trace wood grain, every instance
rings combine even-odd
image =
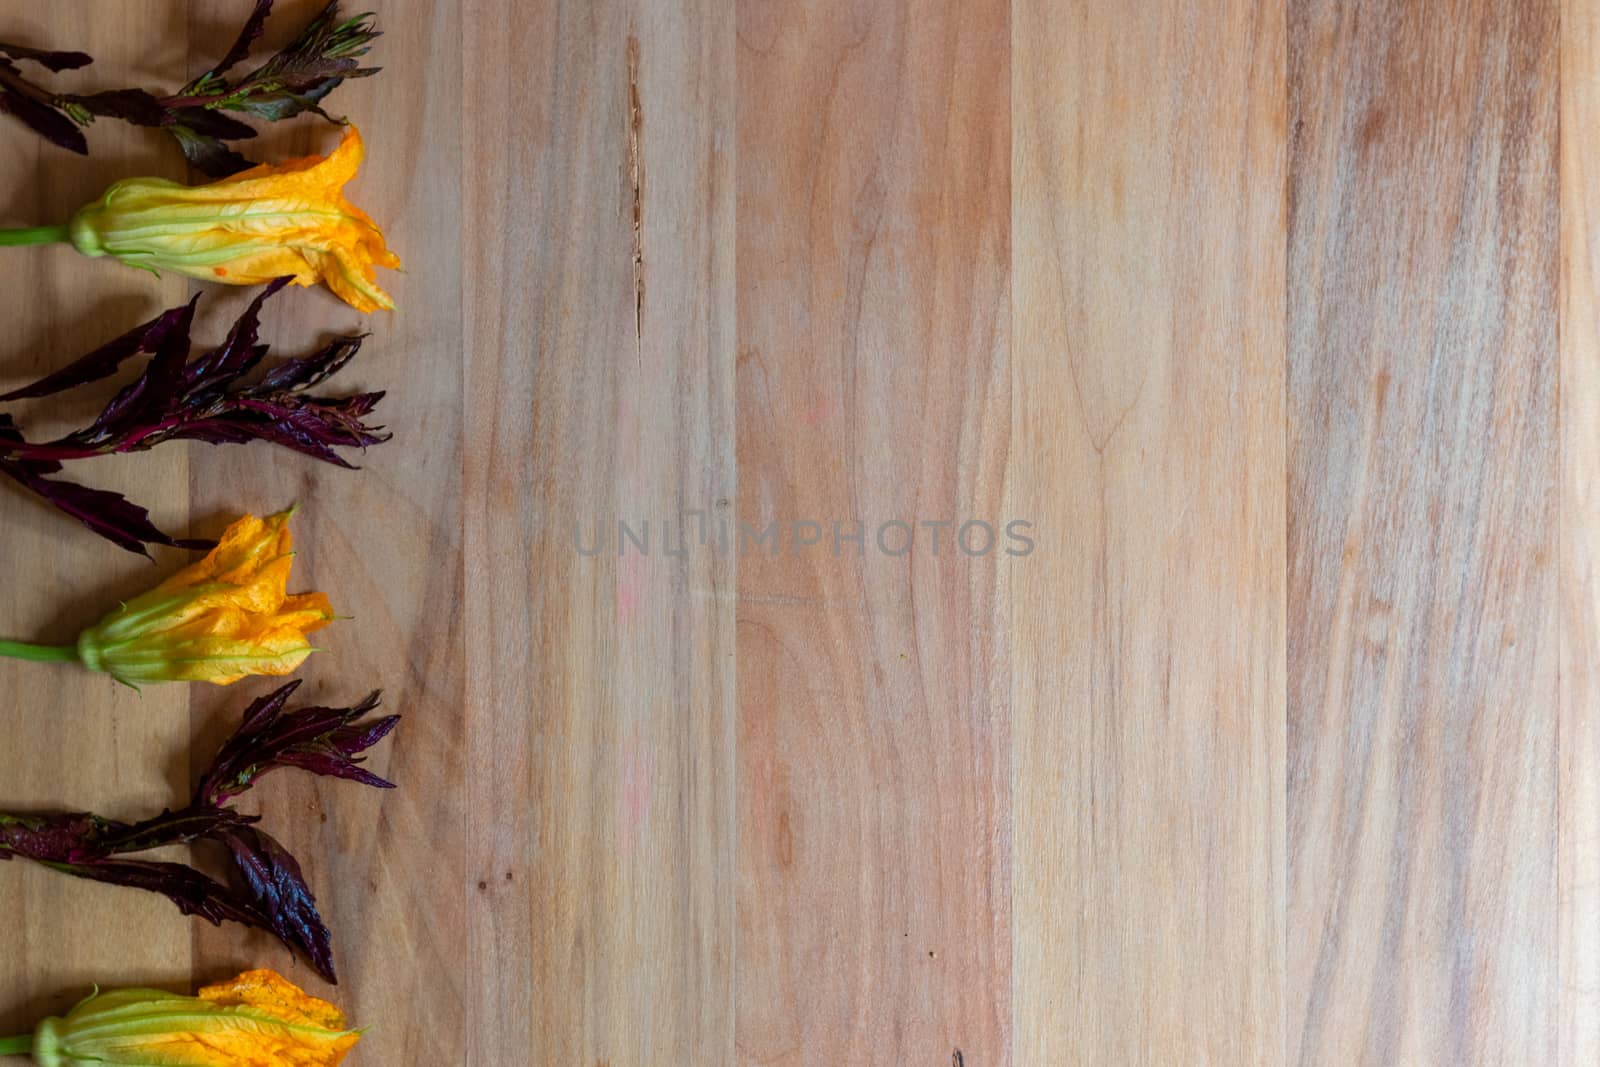
[[[732,1062],[733,1027],[733,561],[698,546],[696,512],[726,511],[733,496],[733,26],[715,3],[606,3],[474,3],[467,5],[468,143],[475,146],[467,198],[467,256],[478,282],[469,293],[467,330],[469,631],[468,648],[474,878],[472,993],[479,1017],[469,1063],[632,1064]],[[618,522],[651,538],[649,551],[619,552]],[[607,547],[593,556],[578,552],[598,530]]]
[[[98,982],[188,987],[244,965],[276,965],[372,1028],[351,1063],[656,1067],[660,1065],[1571,1065],[1600,1059],[1600,493],[1600,246],[1600,11],[1595,0],[1188,0],[1112,6],[1048,0],[417,0],[379,6],[381,77],[343,86],[330,104],[359,123],[370,155],[352,195],[384,223],[407,271],[387,277],[400,311],[363,319],[320,290],[278,296],[264,332],[287,355],[333,330],[374,330],[347,383],[382,388],[394,440],[349,474],[270,450],[171,447],[83,472],[146,503],[166,526],[212,533],[237,512],[301,503],[296,585],[326,589],[344,614],[305,674],[310,695],[342,703],[379,684],[406,721],[372,766],[401,782],[393,794],[275,776],[248,801],[301,857],[334,931],[342,985],[331,991],[268,938],[194,924],[162,901],[0,863],[0,1035],[20,1031]],[[262,684],[133,693],[64,668],[0,661],[0,808],[95,807],[115,814],[169,802]],[[0,250],[0,384],[22,382],[183,298],[187,285],[46,248]],[[67,85],[164,84],[208,66],[238,30],[239,1],[4,4],[0,37],[94,53]],[[0,635],[60,640],[177,564],[174,552],[152,569],[2,484]],[[118,176],[185,173],[179,153],[158,135],[102,121],[80,160],[0,117],[0,226],[57,221]],[[337,131],[302,119],[249,145],[264,160],[328,149]],[[251,294],[207,287],[198,336],[213,341]],[[324,0],[279,0],[263,49],[285,41]],[[955,536],[972,519],[998,530],[992,551],[965,553]],[[40,430],[80,413],[34,403],[16,412]]]
[[[1001,552],[969,557],[953,543],[962,522],[999,520],[1009,422],[1007,4],[985,0],[957,5],[844,0],[803,7],[775,1],[739,5],[738,436],[740,527],[782,530],[778,552],[745,543],[738,581],[739,741],[738,1061],[750,1064],[931,1064],[1008,1064],[1010,996],[1007,662]],[[819,523],[823,543],[797,548],[793,523]],[[865,545],[834,544],[834,523],[847,535],[865,523]],[[917,541],[903,556],[904,530],[879,531],[892,520],[912,525]],[[950,522],[937,555],[926,522]]]
[[[1600,6],[1592,0],[1564,0],[1561,13],[1560,297],[1560,428],[1561,476],[1560,585],[1559,982],[1559,1065],[1573,1067],[1600,1062],[1600,716],[1600,509],[1600,257],[1600,154],[1592,131],[1600,129]]]
[[[1268,3],[1157,4],[1115,8],[1018,0],[1013,30],[1014,429],[1008,509],[1038,523],[1038,554],[1012,572],[1015,858],[1013,907],[1017,1064],[1271,1064],[1281,1059],[1284,631],[1283,541],[1284,29],[1281,6]]]
[[[1292,192],[1289,304],[1289,1057],[1295,1064],[1548,1063],[1555,1059],[1558,948],[1556,904],[1557,664],[1556,230],[1557,5],[1456,2],[1443,11],[1377,2],[1300,1],[1291,6]]]
[[[159,809],[188,791],[188,695],[182,687],[136,693],[76,668],[0,660],[0,734],[8,739],[0,772],[0,810],[95,810],[138,817]],[[0,863],[0,894],[5,936],[0,962],[0,1033],[27,1031],[40,1016],[69,1008],[97,983],[186,986],[190,980],[190,921],[157,898],[82,882],[23,862]],[[59,366],[184,298],[186,286],[178,279],[157,280],[108,261],[89,261],[65,246],[0,249],[0,320],[7,324],[0,348],[0,379],[12,386]],[[178,554],[164,553],[161,571],[95,536],[7,482],[0,489],[6,534],[0,538],[0,567],[6,593],[0,605],[0,636],[70,644],[78,631],[172,567]],[[135,173],[183,177],[183,158],[146,132],[105,123],[89,132],[92,156],[84,159],[54,148],[4,115],[0,127],[0,227],[59,223],[115,179]],[[88,0],[70,0],[44,8],[7,6],[3,33],[8,40],[51,47],[82,47],[99,57],[96,68],[62,76],[63,84],[96,86],[101,78],[160,79],[186,63],[187,35],[182,13],[156,0],[138,0],[109,10]],[[81,477],[97,486],[126,493],[149,505],[157,522],[180,530],[188,523],[188,459],[182,447],[168,447],[150,455],[82,464]],[[57,404],[7,405],[30,434],[64,429]]]

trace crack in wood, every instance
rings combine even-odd
[[[636,342],[642,340],[642,325],[644,290],[644,262],[642,238],[642,188],[644,179],[642,156],[642,112],[638,79],[639,75],[640,53],[638,38],[630,34],[627,46],[627,56],[629,91],[629,159],[632,201],[632,264],[634,289]]]

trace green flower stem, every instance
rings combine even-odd
[[[69,240],[69,231],[66,225],[14,229],[0,229],[0,246],[19,246],[65,242]]]
[[[69,662],[78,660],[77,646],[45,646],[5,640],[0,640],[0,657],[5,657],[40,662]]]
[[[0,1039],[0,1056],[6,1056],[27,1055],[31,1053],[33,1040],[30,1034],[10,1038]]]

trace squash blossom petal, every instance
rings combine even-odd
[[[226,685],[250,675],[284,675],[295,671],[314,650],[305,637],[335,618],[324,593],[290,595],[285,591],[293,563],[292,540],[287,524],[292,510],[260,519],[249,515],[233,523],[206,557],[120,607],[80,635],[75,651],[82,664],[131,685],[150,682],[203,681]]]
[[[334,1006],[310,996],[271,970],[258,970],[201,990],[196,998],[152,990],[134,989],[91,995],[64,1016],[44,1019],[32,1036],[28,1050],[38,1067],[73,1067],[77,1065],[162,1065],[166,1067],[331,1067],[340,1063],[360,1038]]]
[[[93,257],[108,255],[135,266],[229,284],[258,285],[286,275],[303,287],[325,282],[333,292],[360,311],[393,310],[393,300],[376,282],[376,267],[399,268],[399,258],[387,249],[381,230],[367,214],[344,198],[343,186],[356,175],[365,153],[359,132],[351,124],[332,155],[307,157],[276,165],[262,165],[214,183],[191,187],[159,178],[133,178],[113,184],[99,200],[79,210],[67,226],[67,237],[80,253]]]

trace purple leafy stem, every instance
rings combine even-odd
[[[361,768],[363,754],[393,731],[399,716],[365,717],[379,704],[376,692],[351,708],[300,707],[288,711],[286,704],[300,683],[292,682],[250,704],[237,731],[219,750],[187,806],[131,824],[83,813],[36,815],[0,813],[0,860],[27,859],[77,877],[156,892],[168,897],[184,913],[218,924],[227,921],[267,930],[289,947],[303,953],[323,978],[336,982],[330,935],[298,861],[277,839],[258,827],[259,817],[240,813],[226,805],[272,770],[285,766],[383,788],[393,784]],[[162,847],[207,843],[221,844],[230,860],[234,878],[227,885],[183,863],[129,858]]]
[[[367,14],[344,17],[338,0],[328,3],[289,45],[252,70],[236,77],[230,73],[245,60],[263,32],[274,0],[257,0],[233,45],[219,63],[172,94],[158,94],[132,87],[82,95],[52,92],[25,77],[19,64],[33,63],[55,72],[88,65],[91,57],[77,52],[48,52],[0,42],[0,113],[10,113],[56,145],[82,155],[89,151],[81,127],[100,117],[165,130],[175,138],[193,166],[213,177],[224,177],[252,166],[250,162],[226,143],[256,137],[254,127],[224,111],[270,122],[309,112],[327,117],[320,102],[347,78],[371,76],[380,69],[361,65],[378,33]]]
[[[252,382],[245,380],[266,358],[270,348],[258,340],[263,304],[290,282],[280,277],[264,288],[237,320],[220,346],[191,358],[191,332],[198,298],[157,316],[58,371],[1,396],[0,401],[45,397],[110,377],[136,356],[150,356],[142,373],[115,395],[90,425],[49,442],[28,442],[10,417],[0,412],[0,472],[122,548],[148,555],[148,544],[207,548],[211,542],[174,539],[154,525],[145,509],[117,494],[54,478],[65,463],[106,455],[148,450],[170,440],[196,440],[218,445],[265,441],[346,469],[354,466],[339,450],[364,449],[390,439],[383,427],[366,422],[384,395],[383,391],[327,396],[310,392],[345,367],[360,351],[366,335],[338,336],[311,354],[287,360]]]

